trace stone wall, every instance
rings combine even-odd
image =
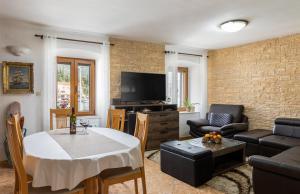
[[[121,94],[120,93],[120,86],[121,82],[120,81],[121,71],[137,72],[156,73],[165,73],[165,57],[164,50],[165,48],[163,44],[159,44],[144,42],[125,40],[121,39],[111,38],[109,42],[116,45],[111,46],[110,55],[110,82],[111,98],[119,98]]]
[[[214,103],[219,103],[242,104],[245,106],[245,113],[250,119],[250,129],[259,128],[266,128],[271,129],[273,122],[276,117],[300,117],[300,34],[258,42],[236,47],[210,51],[208,63],[208,100],[209,104]]]

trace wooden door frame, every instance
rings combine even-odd
[[[89,69],[90,78],[89,91],[89,105],[90,111],[88,112],[78,112],[78,110],[76,110],[76,114],[79,115],[95,115],[95,88],[95,60],[85,59],[75,59],[75,89],[76,87],[75,96],[75,101],[74,105],[78,108],[78,90],[77,92],[78,84],[78,65],[81,64],[88,64],[90,68]]]
[[[188,67],[178,67],[178,72],[182,72],[185,73],[186,76],[184,76],[184,80],[185,84],[184,89],[184,95],[185,99],[184,100],[188,99],[189,97],[189,85],[188,81],[189,83],[189,78]]]
[[[76,107],[75,110],[76,115],[81,116],[86,116],[95,115],[95,87],[95,60],[89,59],[65,57],[58,56],[57,59],[57,64],[69,64],[71,65],[70,70],[71,71],[70,80],[71,88],[70,93],[71,107]],[[77,89],[78,87],[77,83],[78,77],[78,67],[77,69],[79,63],[84,64],[89,64],[90,68],[90,86],[89,90],[90,92],[89,101],[89,105],[90,111],[88,112],[78,112],[78,104],[77,99],[78,93]],[[57,100],[57,88],[56,90],[56,102]]]

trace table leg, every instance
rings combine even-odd
[[[97,194],[98,192],[98,181],[97,176],[93,177],[92,177],[86,180],[85,181],[85,194]]]

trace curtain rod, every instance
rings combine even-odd
[[[66,38],[59,37],[55,37],[56,39],[61,40],[71,41],[76,42],[80,42],[94,44],[104,45],[104,43],[102,42],[89,41],[83,40],[74,39]],[[46,37],[46,35],[35,34],[35,35],[33,36],[38,37],[42,39],[45,37]],[[110,44],[110,46],[114,46],[114,44]],[[50,37],[52,36],[47,36],[49,37]]]
[[[188,53],[178,52],[178,54],[187,55],[192,56],[196,56],[201,57],[203,56],[198,54],[194,54]],[[173,51],[164,51],[165,54],[174,54],[177,52]]]

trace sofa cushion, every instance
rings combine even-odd
[[[272,157],[272,159],[278,162],[284,163],[284,164],[288,165],[292,165],[299,166],[300,168],[300,146],[296,146],[296,147],[291,148],[276,155]]]
[[[203,126],[201,127],[201,131],[202,133],[217,132],[221,132],[220,128],[221,129],[220,127],[208,126]]]
[[[256,129],[252,130],[236,134],[235,136],[234,134],[234,139],[242,141],[249,143],[259,144],[259,138],[266,137],[264,136],[272,135],[272,131],[271,130],[261,129]]]
[[[260,146],[261,145],[267,146],[271,147],[284,150],[295,146],[300,146],[300,139],[298,138],[289,137],[285,136],[274,135],[270,135],[259,139]]]
[[[209,125],[214,126],[221,127],[225,125],[230,124],[232,121],[232,115],[227,113],[210,113],[209,120]]]
[[[275,121],[275,125],[273,129],[273,133],[276,135],[280,135],[284,136],[295,137],[300,138],[300,119],[288,118],[277,118]]]
[[[238,123],[241,122],[242,118],[243,110],[244,110],[244,106],[242,105],[237,105],[219,104],[212,104],[210,107],[209,113],[226,113],[231,114],[233,118],[232,122],[234,123]]]

